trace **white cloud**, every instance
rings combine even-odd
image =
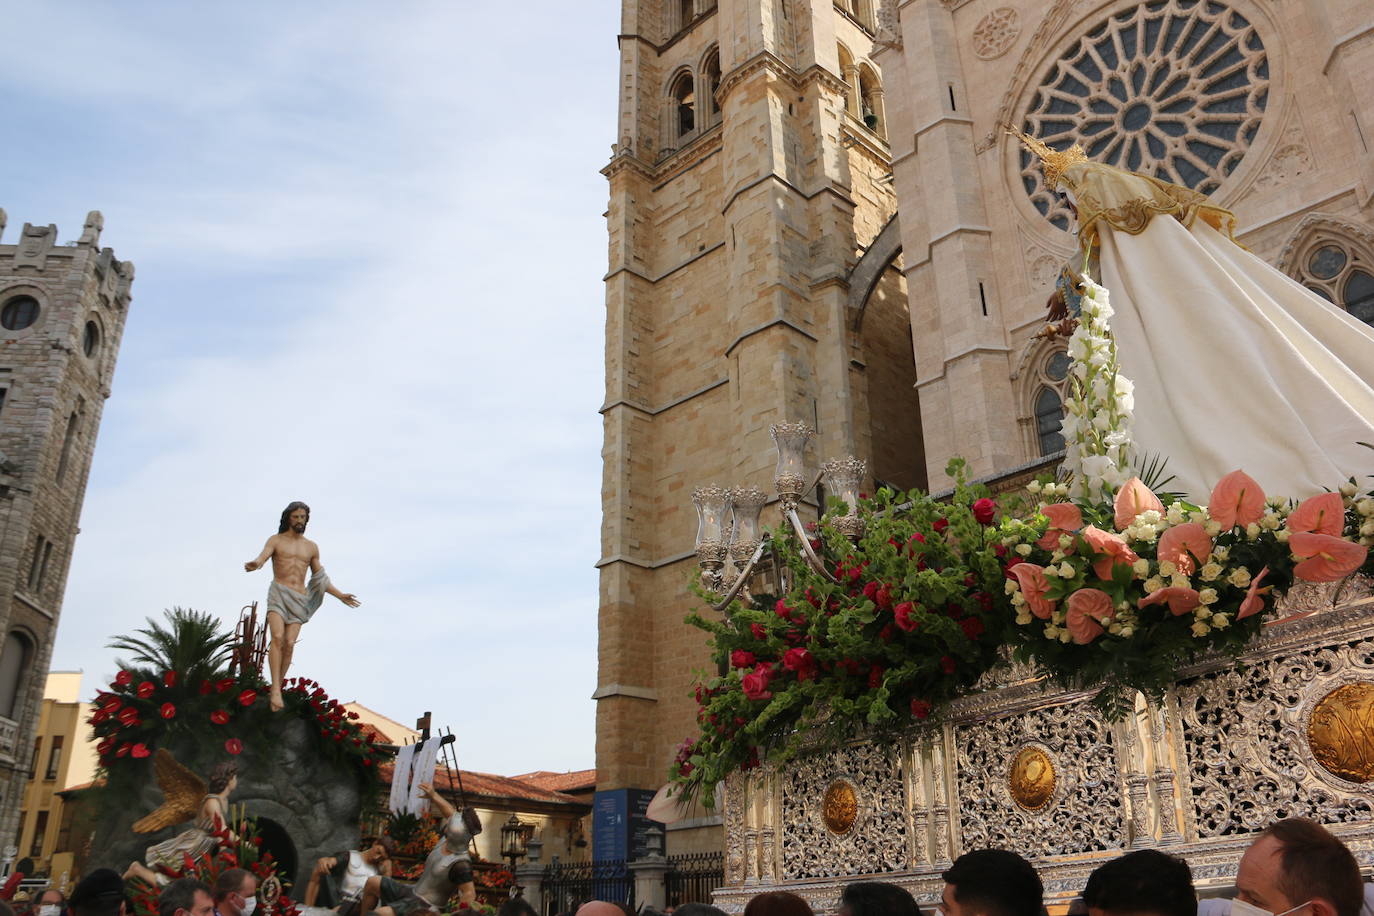
[[[139,264],[134,303],[85,505],[54,666],[84,667],[94,679],[114,670],[106,639],[175,604],[234,616],[240,606],[265,595],[268,573],[243,574],[288,500],[305,499],[315,508],[311,531],[337,584],[365,600],[358,612],[330,600],[303,633],[296,671],[403,721],[427,709],[461,734],[462,765],[498,772],[592,766],[599,503],[604,180],[596,174],[613,135],[615,4],[598,11],[549,2],[524,5],[448,4],[378,5],[125,5],[119,21],[32,7],[18,13],[23,30],[56,36],[57,49],[24,44],[0,71],[21,125],[56,117],[90,142],[69,145],[47,166],[30,164],[30,189],[7,206],[14,221],[73,221],[89,207],[106,211],[105,243]]]

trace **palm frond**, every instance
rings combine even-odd
[[[223,630],[219,620],[207,613],[178,607],[164,612],[165,623],[148,617],[148,626],[114,638],[107,647],[130,654],[132,665],[120,661],[121,666],[136,666],[145,665],[155,669],[177,671],[187,677],[214,680],[224,675],[234,640],[233,634]]]

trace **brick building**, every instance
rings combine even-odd
[[[0,244],[0,627],[4,641],[0,653],[0,847],[18,843],[19,815],[48,668],[103,404],[107,398],[130,299],[133,264],[116,260],[111,249],[99,247],[103,217],[92,211],[77,241],[59,245],[56,227],[25,224],[12,244]],[[6,221],[0,210],[0,234]]]
[[[1204,190],[1238,213],[1243,243],[1318,293],[1374,322],[1374,93],[1374,6],[1357,0],[1305,4],[1249,0],[622,0],[617,140],[609,166],[607,309],[597,735],[598,790],[659,787],[676,744],[693,733],[692,671],[708,666],[706,638],[681,620],[694,601],[684,587],[694,571],[692,488],[707,483],[772,486],[771,423],[803,420],[818,428],[817,457],[867,457],[873,478],[900,486],[943,486],[946,459],[962,454],[977,475],[998,475],[1055,456],[1066,366],[1062,343],[1034,340],[1055,277],[1076,246],[1063,211],[1000,124],[1017,123],[1060,146],[1082,141],[1092,156]],[[670,853],[719,845],[719,836],[709,816],[668,831]]]

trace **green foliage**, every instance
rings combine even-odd
[[[219,680],[227,675],[227,666],[233,647],[234,635],[221,629],[220,621],[208,613],[177,607],[164,612],[167,626],[149,617],[148,626],[114,638],[107,648],[131,654],[132,662],[118,661],[120,668],[133,668],[145,681],[161,671],[177,671],[194,682]]]

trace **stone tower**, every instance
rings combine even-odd
[[[91,212],[77,241],[59,245],[56,226],[25,225],[13,244],[0,244],[0,613],[5,641],[0,652],[0,845],[11,845],[18,833],[21,800],[43,691],[103,405],[107,398],[130,299],[134,265],[116,260],[111,249],[98,247],[103,221],[100,212]],[[0,210],[0,234],[6,221]]]
[[[600,587],[597,767],[599,792],[661,787],[676,744],[694,733],[693,670],[710,666],[705,635],[682,622],[694,602],[685,585],[695,573],[693,487],[710,483],[772,487],[774,453],[768,427],[782,421],[806,421],[818,430],[816,457],[868,457],[873,477],[904,488],[926,484],[905,286],[896,246],[886,245],[886,257],[862,257],[882,235],[895,239],[895,206],[881,76],[872,61],[877,14],[870,0],[624,0],[621,28],[618,139],[605,174],[610,184],[602,544]],[[669,831],[670,853],[718,845],[718,831],[685,829]]]

